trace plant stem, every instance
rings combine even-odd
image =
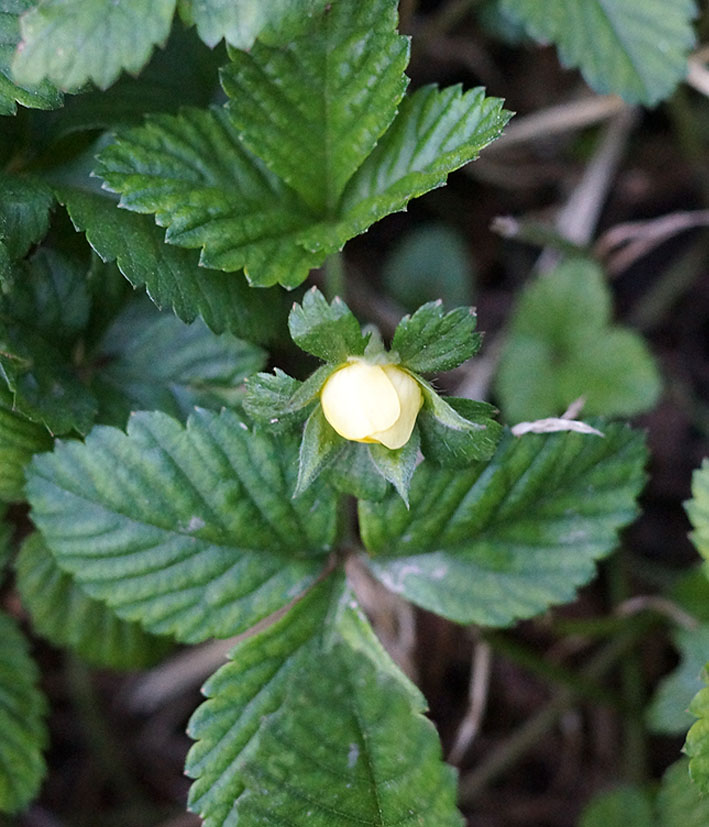
[[[326,260],[324,266],[324,293],[331,302],[337,295],[344,300],[346,297],[346,287],[345,270],[342,252],[338,252],[329,256]]]

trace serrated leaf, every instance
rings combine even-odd
[[[0,0],[0,115],[10,115],[16,113],[16,102],[28,108],[51,109],[62,105],[62,95],[53,85],[46,81],[35,84],[18,84],[12,76],[10,69],[13,56],[20,39],[20,15],[35,5],[35,0]]]
[[[247,389],[243,403],[243,407],[248,416],[258,422],[268,423],[269,427],[274,432],[294,426],[302,421],[304,416],[302,409],[295,412],[291,410],[291,400],[296,390],[300,387],[301,383],[276,367],[273,374],[263,373],[258,373],[248,378],[246,382]]]
[[[334,540],[336,528],[336,499],[327,487],[315,484],[297,501],[291,500],[297,469],[297,442],[251,431],[231,410],[218,414],[197,410],[184,425],[159,412],[132,415],[126,434],[112,427],[95,427],[83,443],[59,442],[53,453],[36,457],[28,470],[27,489],[34,519],[61,567],[74,576],[89,596],[107,603],[122,618],[141,622],[148,630],[190,642],[240,633],[287,602],[314,581]]]
[[[652,357],[640,336],[628,329],[610,323],[611,296],[601,271],[593,262],[573,258],[533,281],[525,288],[509,323],[496,380],[496,388],[503,413],[510,423],[560,415],[576,398],[585,397],[584,415],[629,416],[651,408],[655,404],[661,389],[660,377]]]
[[[657,820],[659,827],[705,827],[709,820],[709,797],[702,796],[698,788],[692,781],[689,773],[687,760],[681,759],[670,766],[663,776],[656,800]]]
[[[33,4],[20,20],[22,39],[12,63],[13,78],[21,84],[37,84],[46,79],[65,91],[76,91],[90,80],[103,90],[109,87],[124,69],[135,74],[147,63],[155,45],[164,43],[169,33],[175,8],[175,0],[121,0],[120,4],[101,0],[46,0],[39,5]]]
[[[342,299],[336,296],[329,305],[323,294],[314,287],[305,294],[301,304],[294,304],[289,315],[288,326],[293,341],[303,350],[316,356],[324,361],[336,364],[346,362],[349,356],[358,356],[363,354],[369,338],[362,335],[359,323]]]
[[[223,87],[233,102],[228,108],[243,141],[270,169],[298,193],[315,215],[334,216],[345,185],[368,155],[396,115],[396,109],[408,82],[403,73],[408,61],[408,39],[396,34],[396,0],[362,0],[356,3],[338,2],[327,6],[324,12],[313,18],[306,34],[277,49],[259,43],[249,52],[232,52],[231,62],[222,72]]]
[[[668,4],[662,0],[548,0],[542,5],[535,0],[501,0],[502,10],[514,20],[521,22],[533,38],[556,44],[563,65],[579,67],[586,81],[599,92],[613,92],[622,96],[629,102],[653,105],[669,95],[686,74],[688,54],[695,40],[691,21],[696,12],[695,0],[681,0]]]
[[[392,665],[377,643],[350,594],[325,582],[257,637],[244,641],[229,655],[234,661],[221,669],[208,683],[205,691],[212,697],[193,716],[190,733],[201,739],[189,755],[188,772],[199,777],[191,794],[191,807],[205,817],[205,827],[221,827],[238,819],[246,824],[267,823],[337,827],[366,823],[389,826],[407,821],[434,827],[458,827],[462,822],[455,808],[455,785],[452,771],[440,762],[440,747],[432,726],[423,716],[423,698]]]
[[[487,403],[455,397],[440,398],[430,389],[426,396],[428,402],[419,414],[417,422],[421,438],[421,449],[426,458],[440,465],[450,467],[465,467],[474,461],[487,460],[493,456],[503,432],[502,426],[491,417],[497,412],[495,408]]]
[[[423,607],[458,622],[498,626],[539,613],[552,604],[571,600],[576,589],[593,577],[595,560],[613,551],[619,530],[636,515],[635,499],[644,483],[645,446],[641,435],[619,425],[604,426],[605,439],[572,433],[516,438],[507,433],[491,461],[476,463],[463,470],[447,470],[424,461],[415,472],[410,490],[410,511],[391,494],[381,504],[359,503],[360,526],[365,545],[371,554],[366,563],[386,587]]]
[[[12,409],[12,395],[4,388],[0,386],[0,501],[12,502],[23,499],[24,469],[33,454],[50,449],[52,441],[47,429],[41,425],[30,421]]]
[[[460,85],[439,90],[434,86],[424,86],[403,100],[398,115],[375,149],[348,183],[340,207],[341,223],[332,230],[332,234],[345,240],[362,232],[385,215],[404,209],[409,200],[444,184],[449,173],[475,159],[481,150],[500,136],[512,113],[505,111],[499,98],[485,97],[485,90],[478,87],[463,93]]]
[[[40,534],[35,532],[23,543],[16,561],[16,584],[25,609],[29,612],[34,630],[56,646],[71,648],[92,665],[120,669],[139,669],[153,664],[166,655],[173,646],[171,639],[151,636],[138,624],[122,621],[102,603],[88,597],[67,574],[61,570],[47,548]]]
[[[36,179],[0,172],[0,241],[4,244],[10,258],[17,260],[22,258],[27,254],[31,247],[43,238],[49,227],[49,213],[54,203],[52,192],[44,183]]]
[[[226,331],[259,342],[266,342],[275,338],[274,332],[283,313],[283,303],[274,290],[251,290],[240,275],[200,268],[195,252],[165,244],[162,232],[149,217],[117,209],[114,198],[61,186],[57,191],[59,201],[65,205],[75,227],[85,233],[90,244],[104,261],[115,261],[123,274],[134,287],[144,287],[157,308],[171,308],[182,321],[190,323],[199,315],[216,334]]]
[[[709,458],[704,458],[701,468],[694,470],[692,477],[692,492],[693,498],[684,504],[686,510],[694,530],[689,536],[696,548],[705,559],[709,561]]]
[[[651,800],[646,790],[634,786],[626,785],[603,791],[593,797],[589,803],[584,809],[579,820],[578,827],[611,827],[611,825],[624,825],[624,827],[658,827],[653,811]]]
[[[248,376],[264,366],[266,355],[262,349],[227,334],[215,335],[198,319],[188,326],[171,314],[159,313],[148,300],[130,302],[114,321],[91,358],[100,365],[92,385],[101,405],[100,418],[102,422],[123,427],[131,410],[160,410],[176,418],[185,419],[195,406],[219,408]]]
[[[14,621],[4,613],[0,613],[0,693],[3,702],[0,706],[0,725],[3,735],[0,745],[0,812],[15,813],[25,808],[37,794],[46,770],[42,753],[47,743],[47,734],[44,720],[46,702],[37,685],[39,677],[37,667],[29,655],[26,641]]]
[[[300,34],[309,23],[312,16],[326,5],[326,0],[270,0],[266,3],[258,0],[179,0],[179,10],[186,23],[196,25],[200,36],[212,48],[223,38],[237,48],[250,49],[257,37],[263,41],[280,43],[288,41]]]
[[[470,359],[478,351],[481,341],[481,334],[475,333],[476,315],[472,308],[460,307],[445,314],[441,301],[426,303],[411,316],[405,316],[396,328],[392,342],[392,349],[397,352],[403,365],[414,372],[421,373],[431,373],[449,370]]]
[[[340,112],[332,123],[339,140],[328,147],[318,142],[320,154],[306,151],[303,164],[302,120],[311,116],[308,74],[298,67],[320,65],[324,42],[335,48],[335,40],[303,37],[291,73],[281,80],[308,108],[304,114],[289,104],[286,94],[269,100],[268,129],[263,128],[261,113],[241,123],[241,105],[229,113],[215,109],[208,112],[185,111],[177,118],[153,118],[142,128],[121,135],[117,142],[101,153],[98,171],[110,189],[122,193],[121,205],[136,212],[155,212],[158,224],[167,227],[166,240],[179,246],[201,248],[202,265],[227,270],[243,268],[252,284],[296,286],[331,253],[391,211],[403,209],[410,199],[444,183],[448,173],[474,158],[482,147],[498,137],[510,114],[501,111],[501,100],[486,99],[481,88],[462,95],[458,87],[440,92],[429,86],[410,98],[356,173],[356,164],[363,160],[388,121],[371,112],[353,119],[352,113]],[[338,65],[338,79],[349,91],[343,103],[355,101],[355,111],[362,113],[356,98],[368,99],[371,67],[360,76],[356,62]],[[340,25],[327,36],[337,35],[337,49],[349,50],[368,41],[369,28],[348,31]],[[400,46],[384,56],[379,75],[393,85],[394,73],[387,68],[401,63]],[[366,14],[372,7],[368,4],[338,4],[324,15]],[[225,69],[225,84],[233,89],[237,74]],[[254,69],[249,57],[235,55],[235,59]],[[264,47],[257,52],[264,58],[272,53]],[[393,25],[393,14],[384,16]]]

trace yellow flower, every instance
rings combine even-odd
[[[334,372],[327,380],[321,391],[321,403],[324,416],[337,433],[349,440],[370,443],[380,443],[390,449],[397,449],[406,444],[410,437],[419,411],[424,401],[418,383],[405,370],[393,365],[375,365],[359,360],[348,363]]]

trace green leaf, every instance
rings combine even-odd
[[[651,408],[659,396],[661,384],[656,366],[641,337],[630,330],[610,323],[611,296],[601,271],[594,263],[580,259],[572,259],[561,264],[555,270],[536,279],[525,288],[510,321],[497,375],[496,388],[502,410],[510,423],[560,415],[577,397],[585,396],[584,415],[629,416]]]
[[[215,827],[238,822],[343,827],[368,823],[384,826],[409,822],[437,827],[458,827],[463,823],[455,808],[454,773],[440,761],[440,746],[431,722],[423,717],[423,698],[396,670],[375,640],[350,593],[325,582],[259,636],[245,640],[230,655],[231,660],[205,686],[210,699],[194,714],[189,732],[200,739],[188,757],[188,772],[199,777],[191,793],[191,808],[205,817],[205,827]]]
[[[234,66],[224,69],[224,87],[240,97],[230,110],[184,111],[178,118],[152,117],[144,127],[126,133],[100,154],[98,171],[109,188],[122,194],[121,205],[135,212],[155,212],[158,225],[167,227],[166,240],[179,246],[202,249],[200,262],[206,266],[226,270],[243,269],[253,285],[266,286],[278,283],[294,288],[347,241],[390,212],[403,209],[411,198],[445,182],[448,173],[473,159],[482,147],[498,137],[510,114],[501,111],[501,100],[486,99],[481,88],[462,95],[458,87],[440,92],[428,86],[407,100],[383,136],[403,88],[404,41],[394,34],[394,0],[386,0],[386,15],[370,1],[357,4],[338,3],[326,9],[314,32],[277,51],[256,44],[253,56],[234,52]],[[354,56],[347,63],[329,63],[333,53]],[[381,54],[368,51],[378,44],[384,48]],[[358,22],[350,31],[345,21]],[[287,63],[288,74],[277,76]],[[363,48],[361,67],[357,50]],[[312,80],[321,71],[324,78]]]
[[[502,10],[514,20],[522,22],[530,35],[540,41],[556,43],[563,65],[580,68],[585,80],[597,91],[618,93],[631,103],[639,102],[652,105],[669,96],[686,74],[688,54],[695,41],[691,21],[697,10],[694,0],[678,0],[669,4],[661,0],[550,0],[542,4],[534,0],[501,0]]]
[[[700,469],[695,469],[692,476],[692,492],[693,498],[684,504],[694,530],[690,535],[690,538],[699,552],[705,560],[709,560],[709,458],[705,458]]]
[[[410,370],[419,373],[431,373],[449,370],[470,359],[478,351],[481,341],[481,334],[475,333],[476,317],[473,308],[463,307],[444,313],[441,300],[423,305],[411,316],[405,316],[396,328],[392,342],[392,349],[398,353],[402,364]]]
[[[226,331],[259,342],[266,342],[273,339],[283,313],[283,305],[275,291],[252,291],[240,275],[210,270],[199,266],[195,252],[165,244],[162,232],[149,217],[117,209],[115,201],[106,195],[82,191],[76,188],[60,187],[57,192],[58,198],[66,207],[76,229],[85,232],[89,243],[103,261],[115,261],[123,274],[134,287],[145,287],[149,296],[159,309],[170,307],[183,322],[192,322],[199,314],[212,330],[218,333]]]
[[[658,824],[662,827],[705,827],[709,820],[709,798],[701,795],[699,789],[691,780],[687,761],[683,758],[671,765],[664,775],[657,797]]]
[[[47,744],[47,735],[44,719],[47,703],[38,688],[38,669],[28,653],[26,641],[14,621],[5,614],[0,613],[0,694],[2,701],[0,708],[0,725],[3,735],[0,747],[0,812],[15,813],[25,808],[37,794],[46,770],[42,753]]]
[[[408,39],[396,34],[396,0],[362,0],[356,3],[339,2],[328,5],[325,11],[313,18],[306,33],[280,49],[257,43],[251,52],[232,52],[232,61],[222,72],[223,87],[233,102],[227,107],[246,147],[266,162],[267,167],[297,192],[315,215],[334,216],[345,185],[370,153],[395,116],[397,105],[406,90],[407,79],[403,73],[408,61]]]
[[[126,433],[110,427],[95,427],[84,442],[58,442],[53,454],[37,456],[28,470],[27,489],[34,521],[43,534],[59,565],[73,576],[90,597],[105,602],[124,619],[138,621],[155,634],[172,634],[182,641],[195,642],[214,636],[225,637],[244,631],[301,592],[316,578],[334,541],[336,528],[336,498],[326,487],[315,484],[297,501],[291,500],[297,469],[297,443],[251,431],[232,411],[216,414],[198,409],[184,426],[160,412],[133,414]]]
[[[93,665],[118,669],[137,669],[152,665],[168,653],[173,645],[171,639],[159,638],[147,634],[139,624],[122,621],[102,603],[88,597],[69,576],[59,568],[39,533],[35,532],[23,544],[16,561],[17,585],[24,607],[29,612],[34,630],[56,646],[71,648]]]
[[[124,426],[131,410],[160,410],[176,418],[185,419],[195,406],[218,408],[246,377],[265,365],[266,354],[259,348],[225,333],[217,337],[198,319],[188,326],[171,314],[160,314],[149,301],[131,301],[115,320],[103,339],[93,359],[101,365],[91,385],[101,404],[100,418],[103,422]]]
[[[326,467],[336,460],[344,447],[344,441],[327,422],[319,404],[307,419],[303,432],[298,461],[299,469],[297,485],[293,497],[299,497]]]
[[[289,331],[294,342],[302,349],[316,356],[324,361],[336,364],[346,362],[349,356],[359,356],[364,353],[369,337],[363,336],[358,321],[343,301],[338,296],[329,304],[320,291],[313,287],[305,295],[301,304],[294,303],[288,321]]]
[[[371,555],[367,562],[375,576],[394,592],[403,595],[416,604],[458,622],[498,626],[539,613],[552,604],[571,601],[575,589],[593,577],[595,560],[613,551],[618,531],[636,515],[635,499],[644,483],[643,466],[646,454],[642,436],[621,425],[607,425],[604,439],[572,433],[516,437],[506,434],[490,463],[476,463],[463,470],[447,470],[424,461],[415,472],[410,491],[410,511],[391,494],[381,504],[359,503],[361,535]]]
[[[263,41],[285,42],[300,34],[311,22],[310,18],[325,6],[326,0],[256,0],[179,0],[179,9],[183,19],[189,25],[195,24],[203,41],[213,47],[223,38],[236,48],[249,49],[257,37]]]
[[[12,410],[12,396],[4,387],[0,387],[0,501],[18,501],[23,499],[24,469],[34,453],[49,450],[52,444],[51,438],[45,427],[31,421]]]
[[[689,766],[689,774],[703,795],[709,794],[709,685],[709,673],[705,668],[703,675],[705,686],[697,692],[690,705],[689,712],[697,719],[690,729],[687,735],[684,750],[690,759]]]
[[[11,66],[16,81],[23,84],[37,84],[46,78],[64,91],[76,91],[90,80],[101,89],[106,89],[117,79],[122,70],[137,74],[148,61],[155,45],[164,43],[169,33],[175,8],[175,0],[121,0],[120,4],[101,0],[46,0],[29,9],[20,20],[22,39]]]
[[[355,236],[386,215],[404,209],[409,200],[444,184],[448,174],[476,158],[481,150],[500,136],[512,113],[502,110],[502,99],[486,97],[484,89],[478,87],[463,93],[460,85],[439,90],[434,86],[422,87],[402,101],[398,115],[375,149],[352,178],[344,192],[340,209],[342,221],[333,232],[344,239]]]
[[[399,449],[391,450],[382,445],[373,444],[368,447],[374,465],[388,482],[391,482],[407,507],[409,503],[408,493],[411,480],[417,464],[420,444],[419,432],[416,428],[407,443]]]
[[[46,81],[26,85],[17,83],[10,71],[11,62],[17,46],[20,41],[20,15],[35,5],[35,0],[0,0],[0,115],[10,115],[16,113],[16,102],[26,107],[42,109],[51,109],[62,105],[62,95],[53,85]]]
[[[622,824],[626,827],[658,827],[653,811],[652,803],[650,797],[646,791],[638,787],[627,785],[603,791],[592,798],[590,803],[584,808],[579,821],[579,827],[609,827]]]
[[[502,426],[492,418],[497,409],[487,403],[455,397],[442,398],[426,383],[421,383],[424,396],[424,406],[418,416],[417,423],[421,437],[421,449],[426,458],[443,466],[456,467],[465,467],[474,461],[491,459],[502,435]]]
[[[36,179],[0,172],[0,242],[4,243],[9,256],[15,260],[23,258],[34,244],[43,238],[49,227],[49,213],[55,201],[50,189],[43,183]]]
[[[301,386],[300,382],[276,367],[273,374],[258,373],[246,379],[246,393],[243,403],[243,407],[248,416],[257,422],[268,423],[270,431],[274,432],[290,428],[303,421],[305,415],[302,408],[294,412],[291,407],[291,400],[296,390]]]

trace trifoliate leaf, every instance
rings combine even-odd
[[[314,484],[298,500],[291,500],[297,472],[297,442],[252,431],[231,411],[215,414],[198,409],[184,426],[160,412],[134,414],[125,433],[110,427],[95,427],[84,442],[59,442],[53,454],[37,456],[28,470],[27,489],[35,522],[62,568],[73,575],[89,596],[106,603],[125,619],[141,622],[148,630],[193,643],[213,636],[224,637],[244,631],[303,591],[317,576],[336,535],[336,496],[325,486]]]
[[[694,471],[692,477],[692,492],[693,498],[684,504],[694,530],[690,535],[690,538],[699,552],[705,559],[709,561],[709,459],[705,458],[700,469]]]
[[[449,370],[470,359],[478,351],[481,341],[481,334],[475,333],[476,317],[472,308],[461,307],[447,313],[443,311],[441,300],[423,305],[411,316],[405,316],[396,328],[392,342],[392,350],[397,352],[403,365],[414,372],[421,373],[431,373]]]
[[[405,101],[387,131],[376,140],[393,116],[405,82],[403,74],[404,42],[395,34],[394,0],[386,0],[386,15],[370,1],[356,4],[329,4],[310,33],[292,42],[284,53],[257,46],[249,56],[234,52],[234,66],[224,69],[224,87],[247,98],[248,108],[238,98],[230,112],[185,110],[178,118],[154,117],[143,127],[126,133],[100,154],[98,171],[109,188],[122,194],[121,205],[133,211],[155,213],[158,225],[167,227],[166,240],[179,246],[201,248],[201,264],[226,271],[243,268],[252,284],[295,286],[350,239],[393,210],[402,210],[411,198],[445,182],[448,173],[474,158],[482,147],[498,137],[510,114],[502,112],[500,100],[485,98],[481,88],[462,95],[459,88],[440,91],[428,86]],[[330,62],[332,53],[353,55],[347,62]],[[312,73],[325,65],[325,75],[312,86]],[[283,54],[291,55],[286,75],[276,75],[283,67]],[[268,108],[267,127],[259,105]],[[337,89],[347,89],[347,95],[333,97]]]
[[[593,577],[595,560],[613,551],[619,530],[636,514],[635,500],[644,482],[645,447],[641,435],[619,425],[604,425],[605,438],[570,433],[503,438],[493,459],[459,470],[446,470],[426,461],[416,469],[410,491],[410,510],[396,497],[389,495],[381,504],[359,503],[361,534],[371,557],[367,562],[375,576],[395,593],[402,594],[416,604],[458,622],[498,626],[539,613],[552,604],[571,600],[575,589]]]
[[[30,84],[19,84],[13,77],[10,69],[13,56],[20,39],[20,15],[36,5],[35,0],[0,0],[0,115],[10,115],[16,113],[16,102],[28,108],[51,109],[62,105],[62,94],[46,80]]]
[[[102,603],[88,597],[67,574],[61,570],[47,548],[40,534],[35,532],[23,544],[16,562],[17,585],[24,607],[29,613],[34,630],[57,646],[71,648],[91,664],[118,669],[139,669],[153,664],[170,651],[173,645],[170,639],[148,635],[139,624],[122,621]]]
[[[661,0],[550,0],[542,4],[534,0],[500,0],[503,12],[524,25],[530,35],[538,40],[556,43],[563,65],[579,68],[587,81],[596,91],[617,93],[629,102],[653,105],[669,95],[686,74],[688,54],[695,40],[691,22],[696,10],[695,0],[681,0],[668,4]]]
[[[345,362],[349,356],[363,355],[369,336],[363,336],[358,322],[347,306],[338,296],[330,304],[316,288],[312,288],[305,295],[301,304],[294,304],[290,313],[288,321],[289,331],[294,342],[302,349],[325,361],[337,364]]]
[[[0,241],[4,244],[9,256],[15,260],[23,258],[29,251],[31,247],[43,238],[49,227],[49,213],[54,203],[54,198],[50,189],[41,181],[31,178],[0,172]]]
[[[209,45],[213,47],[223,38],[236,48],[249,49],[257,38],[267,42],[286,42],[301,33],[310,22],[310,17],[325,6],[327,0],[270,0],[266,2],[259,0],[179,0],[179,10],[184,21],[189,24],[196,24],[200,37]]]
[[[176,418],[185,419],[195,406],[219,408],[247,377],[265,365],[266,354],[262,349],[227,334],[215,335],[198,319],[188,326],[171,314],[159,313],[148,300],[130,302],[110,327],[93,357],[101,366],[91,385],[101,404],[100,420],[123,427],[131,410],[160,410]]]
[[[689,711],[697,719],[687,734],[684,750],[690,758],[689,765],[689,774],[703,796],[709,793],[709,686],[704,686],[695,696],[690,704]],[[705,684],[709,682],[709,671],[705,670],[703,674]]]
[[[37,794],[46,770],[42,753],[47,743],[47,734],[44,719],[47,703],[38,688],[38,669],[28,653],[26,641],[13,620],[4,613],[0,613],[0,693],[2,700],[0,707],[0,724],[3,734],[0,750],[0,812],[15,813],[25,808]]]
[[[367,823],[389,826],[408,821],[438,827],[458,827],[463,822],[456,810],[454,775],[440,760],[440,746],[431,723],[423,717],[423,698],[386,657],[349,592],[325,581],[269,628],[240,644],[230,654],[231,661],[206,684],[209,699],[193,716],[189,732],[200,739],[188,758],[188,772],[199,777],[191,793],[191,807],[205,818],[205,827],[223,827],[237,818],[247,824],[265,823],[346,827]]]
[[[275,291],[251,290],[240,274],[225,273],[199,267],[195,252],[164,244],[163,234],[150,217],[116,209],[115,201],[109,197],[66,187],[58,189],[59,201],[65,205],[76,228],[85,232],[89,243],[104,261],[115,261],[123,274],[134,287],[145,287],[152,301],[160,308],[171,308],[179,318],[188,323],[200,315],[208,326],[217,333],[226,331],[261,343],[272,340],[284,314],[283,304]]]
[[[492,418],[497,409],[487,403],[455,397],[442,398],[426,383],[421,382],[425,403],[417,419],[421,440],[422,452],[427,459],[444,466],[455,467],[465,467],[474,461],[491,459],[502,435],[502,426]]]
[[[408,39],[396,34],[396,0],[361,0],[357,3],[335,2],[313,18],[305,35],[278,49],[258,43],[250,52],[232,52],[232,62],[223,70],[222,83],[232,102],[228,107],[234,123],[247,147],[267,164],[268,168],[297,192],[315,215],[334,218],[345,185],[369,154],[391,122],[408,83],[404,73],[408,60]]]
[[[624,825],[624,827],[658,827],[653,811],[651,799],[647,791],[641,788],[628,785],[605,790],[594,796],[584,809],[579,820],[578,827],[610,827],[610,825]]]
[[[584,413],[590,415],[629,416],[651,408],[659,396],[661,384],[657,368],[641,337],[630,330],[611,324],[610,317],[611,297],[600,268],[588,261],[576,259],[564,262],[553,271],[534,280],[524,289],[509,325],[497,375],[496,387],[503,413],[510,423],[560,415],[576,398],[585,397]]]
[[[175,0],[123,0],[119,3],[107,3],[103,0],[47,0],[39,5],[35,4],[23,15],[20,22],[22,39],[12,63],[13,78],[21,84],[37,84],[46,78],[64,91],[76,91],[89,81],[104,90],[112,84],[123,70],[137,74],[148,61],[155,45],[164,43],[169,33],[175,8]]]
[[[656,800],[657,820],[658,827],[705,827],[709,820],[709,797],[703,796],[698,787],[691,779],[687,760],[681,759],[670,766],[663,776]]]
[[[12,502],[23,500],[24,469],[34,453],[45,451],[51,448],[52,440],[46,428],[25,418],[12,409],[12,394],[4,387],[0,387],[0,501]]]

